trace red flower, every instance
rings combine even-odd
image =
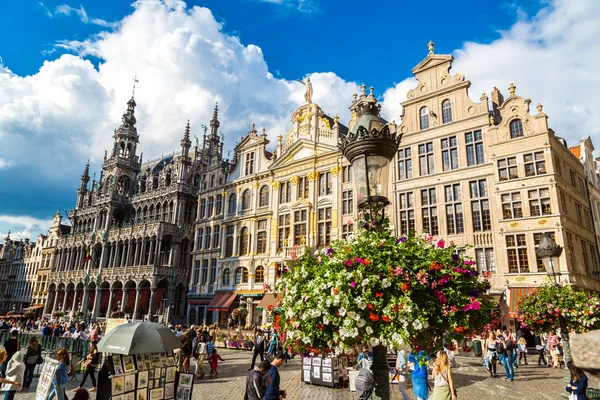
[[[384,296],[384,293],[380,292],[377,292],[375,295],[376,298],[379,298]]]
[[[402,285],[401,290],[404,291],[405,291],[410,289],[410,283],[406,282],[405,281]]]
[[[375,311],[375,306],[371,304],[368,304],[367,307],[370,311]]]
[[[379,320],[379,316],[377,314],[371,313],[369,317],[372,322],[377,322]]]
[[[382,316],[382,320],[387,323],[388,322],[392,321],[391,320],[391,318],[387,316]]]
[[[333,292],[334,294],[338,294],[339,293],[339,289],[335,288],[333,288]]]

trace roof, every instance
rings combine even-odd
[[[575,157],[580,158],[581,154],[581,151],[580,146],[571,146],[573,147],[569,147],[569,150]]]

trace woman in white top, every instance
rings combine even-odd
[[[399,391],[402,397],[402,400],[409,400],[411,399],[410,395],[406,391],[406,372],[407,360],[405,350],[400,350],[397,354],[396,367],[396,373],[399,377],[398,384]]]
[[[432,372],[434,383],[434,388],[432,396],[429,400],[456,400],[455,389],[450,365],[447,354],[443,351],[439,351]]]
[[[496,350],[497,341],[495,333],[491,331],[488,336],[485,342],[484,354],[486,354],[489,361],[489,365],[488,370],[490,374],[490,377],[497,377],[497,366],[498,354]]]

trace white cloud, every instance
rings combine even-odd
[[[66,4],[56,6],[55,14],[60,14],[68,16],[73,13],[77,15],[82,22],[87,24],[89,23],[97,25],[104,27],[109,27],[113,28],[119,25],[115,23],[111,23],[101,19],[95,18],[89,18],[83,6],[81,4],[79,9],[70,6]],[[49,11],[43,4],[44,3],[39,3],[48,13],[51,18],[53,16]]]
[[[600,76],[597,72],[597,67],[600,63],[600,26],[597,22],[600,18],[600,9],[596,0],[571,1],[567,0],[554,0],[531,19],[519,12],[520,18],[509,30],[502,32],[500,38],[488,44],[466,42],[461,49],[454,51],[455,60],[453,71],[463,73],[472,83],[470,95],[477,100],[482,92],[489,92],[496,86],[508,97],[508,85],[512,82],[517,86],[517,94],[532,99],[532,106],[542,102],[544,106],[544,112],[548,114],[550,127],[570,143],[578,142],[582,138],[591,135],[597,147],[600,147],[600,112],[600,98],[596,95],[600,89]],[[385,92],[384,113],[390,119],[392,115],[397,119],[402,110],[398,103],[406,98],[407,87],[414,88],[415,84],[406,80]],[[393,100],[395,104],[388,104],[388,98]]]
[[[288,9],[294,10],[299,12],[308,13],[313,13],[319,11],[318,0],[257,0],[255,1],[266,3],[270,3],[279,5],[284,6]]]
[[[42,2],[38,2],[38,5],[43,9],[45,14],[50,18],[53,18],[53,14],[52,13]]]
[[[45,220],[23,215],[18,216],[6,215],[0,214],[0,239],[2,242],[7,235],[9,230],[11,231],[11,239],[18,240],[27,238],[35,240],[38,234],[42,233],[45,234],[52,224],[52,220]]]
[[[11,167],[11,162],[0,158],[0,169],[9,167],[10,165]]]

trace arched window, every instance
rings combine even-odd
[[[223,285],[230,285],[230,272],[229,268],[226,268],[223,272],[222,281]]]
[[[228,213],[231,214],[235,214],[236,210],[236,194],[234,193],[229,196],[229,200]]]
[[[524,136],[523,131],[522,121],[520,119],[516,119],[510,123],[510,132],[511,138],[523,137]]]
[[[422,107],[420,110],[420,128],[421,130],[429,128],[429,112],[427,107]]]
[[[265,185],[261,187],[259,194],[259,207],[269,206],[269,191],[267,185]]]
[[[248,269],[243,267],[241,267],[236,270],[235,277],[235,284],[246,283],[248,282]]]
[[[247,226],[241,229],[240,236],[240,249],[239,254],[242,255],[247,255],[248,253],[250,237]]]
[[[447,123],[452,121],[452,109],[450,100],[447,99],[442,102],[442,121],[443,123]]]
[[[255,282],[260,283],[264,282],[264,268],[263,266],[259,266],[256,268],[255,275]]]
[[[251,193],[250,189],[246,189],[243,193],[242,202],[242,210],[246,210],[250,208],[251,206]]]
[[[210,186],[211,188],[215,186],[216,176],[213,174],[211,177],[211,181]]]

